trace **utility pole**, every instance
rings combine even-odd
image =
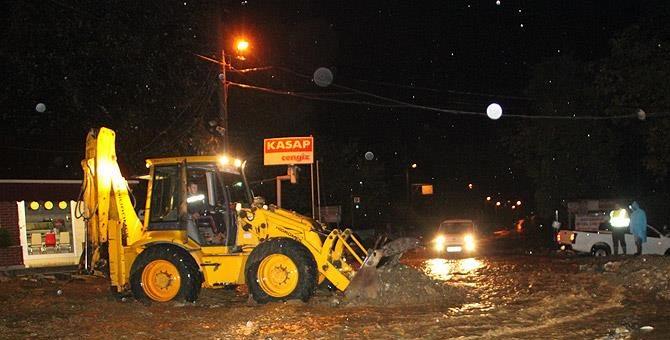
[[[228,64],[226,60],[225,47],[226,45],[224,17],[224,13],[225,13],[222,1],[216,1],[213,5],[213,11],[215,23],[217,40],[221,50],[221,72],[218,77],[221,84],[219,91],[219,124],[217,124],[217,131],[222,138],[223,153],[227,153],[229,150],[228,145],[229,147],[228,110],[227,100],[228,94],[227,71]]]
[[[408,208],[411,204],[411,186],[409,178],[409,167],[407,166],[405,166],[406,184],[406,198],[408,206]]]
[[[221,133],[223,138],[223,150],[224,154],[228,152],[229,148],[229,140],[228,117],[228,87],[226,71],[228,64],[227,66],[225,51],[222,47],[221,56],[221,73],[219,77],[221,81],[221,84],[219,100],[219,113],[222,126],[223,124]]]

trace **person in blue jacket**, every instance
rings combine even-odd
[[[647,219],[646,214],[644,210],[640,208],[639,204],[635,201],[633,201],[630,206],[632,212],[630,218],[630,230],[634,237],[637,250],[635,255],[640,255],[642,252],[642,243],[645,243],[647,239],[646,231],[647,227]]]

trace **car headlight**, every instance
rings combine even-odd
[[[433,241],[434,245],[434,250],[438,251],[443,251],[445,247],[446,243],[446,239],[443,235],[439,235],[441,236],[437,236]]]
[[[466,251],[471,251],[475,250],[476,247],[475,240],[473,236],[473,235],[468,234],[464,236],[464,246]]]

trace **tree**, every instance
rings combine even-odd
[[[59,167],[60,172],[50,172],[51,176],[72,176],[72,169],[78,169],[86,130],[91,127],[108,126],[118,131],[117,145],[123,160],[131,170],[143,167],[143,158],[150,155],[161,155],[194,150],[200,145],[181,136],[195,136],[195,127],[216,111],[213,95],[217,85],[216,66],[198,61],[190,52],[213,50],[210,37],[215,24],[201,19],[210,8],[206,3],[184,12],[182,3],[139,4],[132,2],[83,4],[15,2],[7,9],[11,14],[8,28],[2,38],[1,60],[11,70],[4,78],[0,103],[5,109],[2,123],[9,133],[3,134],[6,144],[34,150],[39,147],[50,150],[70,168]],[[25,157],[25,152],[17,152],[15,159],[25,170],[42,168],[43,157]],[[46,112],[35,112],[35,104],[46,103]]]
[[[533,183],[535,205],[539,214],[548,216],[552,210],[558,207],[563,199],[577,197],[593,197],[614,190],[613,185],[618,177],[616,166],[619,141],[610,122],[603,121],[529,119],[519,123],[512,134],[505,139],[505,143],[509,148],[517,165],[524,170]],[[528,94],[536,99],[534,106],[537,115],[548,116],[573,116],[596,115],[598,111],[592,86],[593,76],[590,66],[569,56],[559,56],[551,59],[534,67],[528,89]]]
[[[604,60],[600,66],[596,83],[599,97],[610,114],[631,114],[641,110],[650,113],[667,112],[670,107],[670,81],[670,29],[661,18],[654,18],[642,26],[631,26],[612,40],[610,56]],[[640,134],[643,138],[644,143],[639,150],[645,168],[658,180],[666,180],[670,166],[670,119],[650,117],[646,122],[625,125],[631,134]]]

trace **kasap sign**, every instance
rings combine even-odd
[[[303,164],[312,164],[314,157],[314,150],[313,137],[291,137],[264,139],[264,165],[280,165]]]

